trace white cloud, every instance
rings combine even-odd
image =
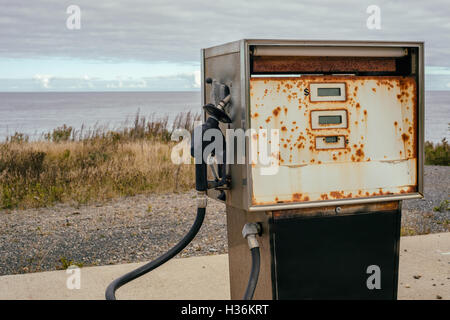
[[[110,79],[105,79],[86,75],[78,77],[58,77],[47,74],[36,74],[30,79],[4,79],[0,78],[0,91],[186,91],[197,90],[200,86],[200,71],[194,71],[196,72],[171,74],[163,76],[143,77],[115,76]]]
[[[243,38],[339,39],[360,40],[422,40],[426,42],[427,64],[450,67],[448,56],[450,52],[450,7],[447,0],[378,1],[377,5],[381,8],[381,30],[368,30],[366,26],[368,1],[344,0],[340,1],[296,0],[286,0],[275,2],[271,0],[249,1],[235,0],[206,2],[198,0],[184,1],[154,0],[147,2],[140,0],[115,1],[103,0],[77,0],[82,13],[82,29],[75,31],[68,30],[64,25],[66,4],[59,0],[29,1],[25,7],[17,0],[2,0],[2,17],[0,21],[1,55],[5,57],[66,57],[112,61],[136,60],[143,61],[167,61],[176,62],[199,61],[199,49]]]
[[[36,74],[35,76],[34,74],[33,80],[35,80],[39,82],[43,88],[48,89],[50,88],[50,82],[53,77],[52,75],[46,75]]]
[[[194,88],[200,88],[201,86],[201,75],[200,70],[198,70],[194,72]]]
[[[425,73],[429,75],[450,75],[450,67],[429,66],[428,66],[425,69]]]
[[[8,71],[4,78],[17,79],[36,74],[30,87],[46,90],[62,90],[64,84],[83,89],[111,88],[145,90],[191,90],[200,88],[200,71],[194,71],[200,61],[200,49],[244,38],[336,39],[353,40],[425,40],[426,56],[427,74],[434,76],[431,83],[438,88],[445,88],[448,81],[438,82],[450,75],[450,7],[447,0],[428,0],[394,1],[380,0],[376,3],[381,9],[381,30],[370,30],[366,28],[367,8],[372,1],[288,0],[275,2],[271,0],[249,1],[235,0],[207,2],[196,0],[187,1],[159,0],[144,1],[140,0],[115,1],[103,0],[76,0],[82,12],[82,28],[76,31],[68,30],[65,25],[67,3],[57,0],[29,1],[26,6],[15,0],[2,0],[2,12],[0,18],[0,58],[26,59],[37,62],[19,76],[21,66],[15,66],[16,71]],[[40,60],[62,59],[68,63],[68,68],[38,68]],[[87,67],[80,73],[70,73],[77,65],[74,61],[90,61],[92,68]],[[95,73],[98,65],[107,65],[112,68]],[[138,66],[133,69],[116,68],[128,64]],[[100,76],[105,79],[94,79],[92,76]],[[122,74],[120,78],[113,78],[117,74]],[[80,78],[67,78],[73,75]],[[84,72],[91,75],[82,76]]]

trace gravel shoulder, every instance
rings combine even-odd
[[[158,257],[180,240],[190,227],[195,217],[196,211],[195,191],[184,193],[142,195],[112,200],[108,202],[77,207],[66,204],[60,204],[50,208],[6,211],[0,211],[0,275],[45,271],[65,268],[70,263],[86,266],[148,261]],[[438,212],[432,210],[444,200],[449,200],[450,186],[450,167],[425,166],[425,199],[403,201],[402,227],[405,234],[424,234],[450,231],[450,211]],[[180,255],[181,257],[227,253],[225,205],[216,201],[209,201],[205,221],[197,237]]]

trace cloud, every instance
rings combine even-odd
[[[194,82],[193,86],[196,88],[200,88],[201,86],[201,74],[199,70],[194,72]]]
[[[200,71],[188,73],[183,73],[161,76],[135,78],[131,77],[118,76],[113,79],[105,79],[85,75],[81,77],[57,77],[50,75],[36,74],[30,79],[0,79],[0,91],[51,91],[55,92],[60,91],[186,91],[197,90],[200,86]]]
[[[31,79],[15,79],[12,83],[1,82],[0,90],[16,87],[21,83],[31,90],[63,90],[61,85],[66,84],[68,89],[75,88],[94,90],[98,88],[124,90],[191,90],[200,88],[200,71],[192,71],[198,67],[200,59],[200,49],[244,38],[360,40],[394,40],[399,41],[418,40],[425,41],[427,73],[433,76],[430,83],[440,88],[447,88],[446,83],[439,82],[450,74],[450,7],[447,0],[420,0],[402,1],[378,0],[376,4],[381,9],[381,30],[369,30],[366,26],[368,6],[374,4],[372,0],[352,1],[286,0],[275,2],[271,0],[248,1],[236,0],[201,1],[147,0],[107,1],[77,0],[76,4],[81,10],[81,30],[70,30],[66,27],[67,9],[74,1],[58,0],[32,1],[2,0],[2,10],[0,14],[0,59],[36,59],[36,66],[30,66],[31,74],[37,74]],[[131,65],[148,64],[139,74],[135,69],[121,79],[112,78],[120,72],[112,71],[110,76],[102,73],[103,79],[91,78],[87,67],[85,77],[57,70],[38,68],[40,59],[72,61],[93,61],[97,64],[113,66],[127,63]],[[166,76],[155,77],[152,69],[171,64],[171,70],[157,70]],[[8,78],[20,78],[12,71],[7,71]],[[175,71],[173,66],[190,66]],[[148,80],[144,74],[148,69],[150,76]],[[132,79],[124,79],[131,75],[139,77]]]
[[[376,1],[381,10],[381,30],[370,30],[365,26],[368,15],[365,11],[372,1],[350,1],[287,0],[275,2],[267,0],[251,1],[233,0],[208,2],[197,0],[186,1],[158,0],[96,1],[78,0],[77,4],[81,9],[81,30],[70,30],[66,28],[66,10],[72,1],[55,0],[22,2],[15,0],[3,0],[0,18],[1,55],[5,57],[26,57],[35,56],[74,57],[82,59],[96,59],[108,61],[136,60],[143,61],[167,61],[176,62],[199,61],[199,49],[243,38],[343,39],[373,40],[425,40],[427,47],[427,65],[450,67],[448,56],[450,52],[450,7],[447,0]]]
[[[43,88],[48,89],[50,88],[50,80],[54,77],[51,75],[44,75],[36,74],[35,76],[34,74],[33,80],[37,81]]]
[[[450,67],[437,67],[431,66],[425,68],[425,72],[429,75],[450,75]]]

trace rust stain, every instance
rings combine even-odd
[[[344,193],[341,191],[332,191],[331,193],[330,191],[330,196],[335,199],[340,199],[344,198]]]
[[[279,113],[281,110],[281,109],[279,106],[275,108],[272,112],[275,117],[277,117]]]
[[[364,151],[363,153],[362,149],[358,149],[356,152],[356,155],[359,157],[364,157]]]
[[[300,193],[294,193],[292,196],[292,200],[298,202],[299,200],[300,202],[302,198],[302,194]]]
[[[402,139],[405,143],[406,142],[409,140],[409,135],[405,133],[403,133],[402,135]]]

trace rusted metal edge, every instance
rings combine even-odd
[[[293,73],[297,72],[301,73],[314,72],[340,73],[345,72],[349,73],[362,72],[396,72],[396,58],[378,57],[334,57],[327,56],[323,57],[289,56],[260,56],[258,57],[253,57],[252,64],[252,73],[260,73],[288,72]]]
[[[293,203],[270,205],[250,206],[248,210],[249,212],[272,211],[284,210],[293,209],[314,207],[333,206],[338,206],[354,204],[371,203],[387,201],[406,200],[414,199],[423,198],[423,194],[418,192],[406,195],[399,195],[385,196],[364,198],[350,199],[338,200],[316,201],[301,203]]]
[[[331,206],[307,208],[273,211],[272,213],[273,219],[277,220],[289,218],[300,217],[304,218],[309,217],[341,216],[365,213],[376,212],[388,212],[397,211],[400,209],[401,205],[400,201],[389,201],[385,202],[369,203],[348,205],[342,206]]]

